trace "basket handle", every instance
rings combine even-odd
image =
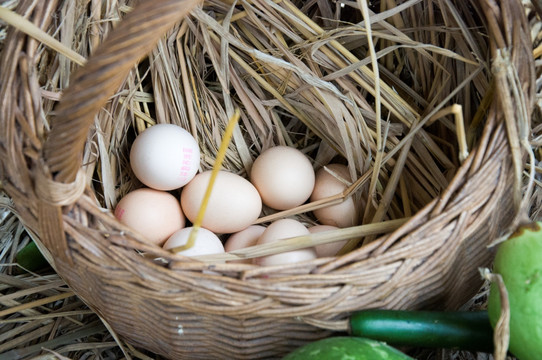
[[[174,23],[184,18],[201,0],[146,0],[137,5],[134,10],[127,15],[96,50],[85,65],[77,70],[56,109],[57,114],[53,121],[51,131],[43,146],[43,157],[48,173],[52,174],[55,181],[65,184],[75,182],[78,171],[82,168],[83,152],[88,133],[97,113],[120,86],[136,63],[154,48],[159,40]]]

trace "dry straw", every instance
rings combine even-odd
[[[2,49],[0,147],[2,184],[23,224],[68,284],[103,320],[110,331],[130,344],[172,357],[276,357],[301,344],[327,335],[332,330],[344,330],[350,312],[364,308],[457,308],[477,292],[482,282],[476,268],[489,265],[493,253],[486,245],[508,232],[527,203],[520,200],[534,86],[534,75],[529,30],[520,1],[387,0],[378,3],[269,0],[235,1],[156,0],[135,6],[131,1],[21,1],[16,11],[29,23],[2,9],[0,17],[12,26]],[[130,171],[127,156],[132,139],[154,123],[173,123],[188,129],[201,145],[201,170],[219,166],[246,177],[257,154],[274,145],[289,145],[308,154],[316,169],[336,160],[347,164],[353,180],[344,193],[280,213],[266,207],[258,222],[265,224],[282,217],[295,217],[309,226],[316,222],[310,211],[352,197],[359,208],[362,225],[233,252],[223,256],[189,259],[148,244],[138,234],[116,222],[111,211],[120,197],[140,185]],[[275,267],[228,263],[223,260],[248,258],[340,240],[349,240],[339,256]],[[226,151],[218,152],[229,120],[237,107],[241,116]],[[70,296],[70,291],[49,296]],[[529,167],[531,180],[536,168]]]

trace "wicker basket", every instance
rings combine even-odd
[[[482,283],[477,267],[490,265],[493,252],[486,247],[490,242],[508,231],[518,211],[518,174],[522,159],[512,155],[517,142],[517,130],[510,116],[519,109],[531,109],[534,87],[534,73],[529,32],[521,1],[463,0],[484,19],[479,31],[487,36],[487,58],[496,59],[499,49],[509,50],[511,63],[503,68],[496,66],[488,74],[488,85],[493,80],[495,91],[484,104],[484,126],[476,145],[443,192],[399,228],[344,256],[319,259],[284,268],[262,268],[232,264],[207,264],[176,256],[144,243],[138,236],[118,223],[110,211],[104,211],[86,180],[82,156],[96,115],[122,83],[135,63],[152,49],[165,32],[186,15],[197,3],[193,0],[155,0],[143,2],[125,17],[97,49],[87,63],[72,76],[60,102],[54,109],[44,107],[40,87],[46,80],[38,76],[38,66],[49,66],[46,49],[19,31],[10,31],[2,52],[0,150],[2,183],[26,228],[40,244],[57,271],[81,299],[100,315],[121,338],[134,345],[173,358],[250,358],[277,357],[304,343],[326,336],[332,331],[347,331],[346,320],[353,311],[365,308],[390,308],[403,309],[432,308],[453,309],[461,306],[478,291]],[[59,1],[37,2],[21,0],[18,12],[43,29],[49,29]],[[517,71],[519,94],[513,91],[506,69]],[[163,257],[168,265],[159,264],[133,249]]]

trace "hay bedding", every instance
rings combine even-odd
[[[197,11],[189,21],[171,31],[154,52],[135,69],[120,91],[99,115],[85,156],[86,168],[98,200],[103,207],[111,209],[121,195],[139,185],[129,171],[126,155],[130,142],[139,131],[156,122],[169,122],[181,125],[197,134],[203,154],[202,169],[211,168],[227,121],[234,108],[242,106],[240,127],[226,155],[224,167],[245,175],[254,157],[263,149],[276,144],[296,146],[311,156],[316,164],[325,164],[340,154],[357,178],[365,176],[353,194],[360,204],[367,198],[364,219],[371,222],[408,217],[425,205],[447,186],[461,160],[459,154],[464,153],[479,134],[476,121],[465,124],[466,134],[456,132],[457,104],[462,104],[463,119],[477,119],[476,110],[482,99],[472,95],[485,93],[487,86],[480,60],[486,58],[482,34],[476,33],[476,18],[466,19],[458,23],[445,11],[430,13],[414,5],[407,9],[379,8],[374,10],[387,15],[387,22],[372,22],[371,29],[376,45],[367,44],[367,31],[354,25],[363,20],[357,3],[304,2],[298,10],[264,1],[243,4],[242,11],[234,13],[222,2],[209,1],[203,11]],[[1,284],[0,356],[93,358],[146,357],[125,343],[122,354],[114,339],[95,315],[84,306],[54,273],[16,275],[16,266],[11,265],[17,251],[30,240],[10,209],[10,200],[3,196],[2,205],[7,210],[2,219]],[[86,57],[114,25],[116,20],[131,9],[131,2],[107,2],[99,12],[90,11],[98,2],[83,1],[76,4],[67,1],[52,21],[62,42]],[[42,59],[46,72],[38,74],[42,80],[43,107],[47,112],[53,108],[75,65],[60,57],[49,56]],[[539,42],[538,31],[540,23],[530,4],[525,4],[531,20],[535,45]],[[540,193],[538,187],[531,199],[532,219],[539,219]],[[370,69],[373,48],[380,60],[379,79]],[[417,27],[421,15],[435,19],[435,27]],[[359,66],[366,65],[366,72],[356,73],[345,65],[345,58]],[[535,117],[533,147],[538,147],[541,126]],[[432,123],[409,133],[417,117]],[[471,355],[445,352],[449,358],[467,358]],[[297,213],[308,224],[314,221],[309,213]],[[483,294],[470,304],[475,307],[483,306]],[[353,133],[359,133],[364,141],[352,141]],[[423,351],[419,358],[435,356]],[[374,93],[375,84],[381,85],[380,93]],[[222,84],[229,84],[229,92],[223,90]],[[15,1],[2,3],[13,8]],[[427,78],[435,79],[430,87]]]

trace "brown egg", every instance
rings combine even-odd
[[[311,202],[342,193],[348,186],[332,174],[333,172],[347,181],[352,181],[347,166],[340,164],[330,164],[325,167],[332,171],[331,173],[322,168],[316,172],[316,179],[314,189],[310,198]],[[312,211],[321,224],[334,226],[342,228],[354,226],[359,223],[359,214],[352,196],[341,203]]]
[[[260,237],[257,244],[264,244],[274,242],[293,237],[310,234],[307,228],[301,223],[292,219],[282,219],[276,221],[269,225]],[[254,259],[256,264],[264,266],[269,266],[293,263],[315,259],[316,255],[314,248],[307,248],[276,254]]]
[[[115,217],[122,223],[130,227],[142,235],[151,243],[159,245],[163,243],[176,231],[185,226],[185,218],[182,212],[181,207],[177,198],[166,192],[146,188],[142,188],[129,193],[120,200],[115,209]]]
[[[348,240],[343,240],[345,241],[341,241],[324,244],[319,245],[315,246],[315,250],[318,257],[324,257],[335,256],[340,249],[345,245]],[[307,228],[311,234],[335,230],[339,229],[338,227],[327,225],[317,225]]]
[[[262,207],[261,199],[257,190],[249,181],[240,176],[230,172],[224,171],[220,171],[216,178],[201,226],[211,231],[219,234],[226,233],[234,233],[245,229],[259,217]],[[183,189],[181,193],[181,206],[186,216],[190,221],[194,222],[199,210],[211,176],[211,171],[205,171],[195,176]]]

